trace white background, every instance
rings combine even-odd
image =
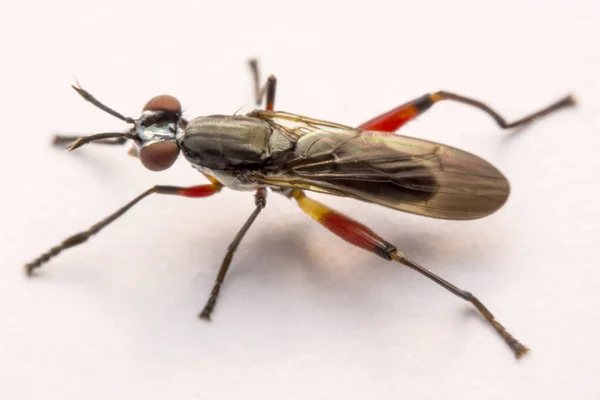
[[[0,6],[2,144],[1,149],[0,398],[5,399],[493,399],[599,399],[600,345],[600,202],[598,198],[600,133],[600,10],[598,1],[367,1],[356,7],[348,2],[303,1],[298,3],[250,1],[229,4],[213,2],[87,2],[57,0],[46,2],[3,2]],[[479,296],[513,334],[533,349],[518,363],[503,342],[470,306],[414,272],[347,245],[300,212],[293,202],[275,194],[237,253],[210,325],[196,318],[206,299],[227,245],[253,208],[252,194],[225,190],[217,197],[197,200],[155,196],[146,200],[85,245],[65,252],[28,281],[22,273],[22,265],[69,235],[91,225],[153,184],[193,185],[205,182],[182,158],[169,172],[149,173],[123,149],[90,146],[69,154],[48,146],[52,131],[89,133],[125,129],[124,124],[84,102],[69,86],[76,77],[85,88],[119,112],[136,117],[147,98],[166,92],[181,98],[188,116],[234,112],[243,106],[252,107],[251,81],[245,61],[248,56],[259,56],[265,73],[278,74],[277,109],[354,125],[431,90],[445,89],[484,100],[512,120],[573,91],[581,103],[578,109],[566,110],[515,133],[503,131],[480,111],[452,103],[440,104],[406,128],[405,133],[457,146],[492,161],[510,178],[512,193],[507,205],[491,217],[471,222],[438,221],[336,197],[314,196],[369,225],[412,258]]]

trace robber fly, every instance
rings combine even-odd
[[[518,358],[529,350],[511,335],[473,294],[457,287],[408,258],[393,245],[362,224],[308,197],[305,191],[348,197],[398,210],[434,218],[464,220],[481,218],[498,210],[509,197],[509,182],[493,165],[470,153],[434,142],[398,135],[394,132],[439,101],[448,100],[472,106],[489,114],[503,129],[520,126],[558,110],[575,104],[573,97],[568,96],[522,119],[509,123],[486,104],[470,98],[443,91],[427,94],[364,123],[356,128],[274,110],[276,79],[272,74],[262,86],[256,61],[251,59],[250,64],[254,79],[255,100],[259,107],[266,96],[266,109],[257,109],[246,115],[216,115],[200,117],[189,120],[183,118],[181,104],[174,97],[163,95],[152,98],[144,107],[139,119],[126,117],[101,103],[79,86],[72,86],[84,99],[106,112],[132,125],[128,131],[117,133],[102,133],[84,137],[56,136],[55,144],[71,143],[69,151],[89,143],[122,144],[130,140],[135,144],[131,151],[148,170],[157,171],[169,168],[181,154],[211,183],[192,187],[154,186],[87,230],[75,234],[26,265],[28,275],[65,249],[81,244],[118,218],[144,198],[154,193],[191,197],[205,197],[218,193],[223,188],[255,192],[255,209],[230,245],[218,273],[213,289],[200,317],[209,321],[234,253],[249,228],[266,205],[267,189],[294,199],[302,210],[330,231],[353,245],[368,250],[385,259],[403,264],[418,272],[474,306],[502,337]]]

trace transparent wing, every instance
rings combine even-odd
[[[494,166],[482,159],[464,151],[437,143],[385,132],[363,131],[349,127],[280,112],[258,111],[253,115],[266,120],[278,131],[295,144],[291,149],[274,154],[262,173],[256,175],[259,181],[272,186],[297,188],[341,196],[346,196],[407,212],[437,218],[461,220],[481,218],[499,209],[505,202],[509,194],[509,185],[506,179]]]

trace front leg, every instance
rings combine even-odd
[[[222,185],[212,177],[208,177],[212,184],[189,187],[182,187],[158,185],[147,190],[113,213],[92,226],[88,229],[75,234],[64,240],[63,242],[44,253],[29,263],[25,265],[25,270],[27,275],[31,275],[35,269],[37,269],[64,250],[76,246],[85,242],[92,236],[99,232],[111,223],[120,217],[136,204],[146,197],[154,193],[198,198],[205,197],[218,193],[221,189]]]

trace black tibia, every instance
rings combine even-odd
[[[88,229],[75,234],[64,240],[63,242],[47,251],[31,262],[25,265],[25,270],[28,276],[32,274],[34,270],[40,267],[54,257],[61,253],[62,251],[86,242],[89,238],[97,233],[121,216],[136,204],[149,195],[155,193],[159,194],[178,195],[185,196],[186,187],[166,186],[158,185],[147,190],[119,209],[115,212],[98,222]],[[214,183],[206,186],[215,186],[215,192],[219,191],[220,185]]]
[[[477,100],[449,92],[444,91],[440,91],[433,94],[426,96],[430,98],[425,100],[425,96],[419,99],[423,104],[425,110],[429,108],[431,104],[443,100],[449,100],[465,104],[480,109],[492,117],[497,123],[501,127],[506,129],[515,127],[529,123],[536,119],[563,108],[574,106],[576,102],[573,96],[569,95],[555,102],[548,106],[512,122],[508,122],[494,110],[486,104]]]
[[[276,87],[277,81],[274,75],[269,76],[266,83],[261,87],[260,78],[260,72],[257,59],[249,59],[249,65],[252,71],[254,88],[255,100],[257,106],[260,106],[266,93],[266,110],[273,110],[274,106],[276,91]]]
[[[479,312],[495,329],[509,346],[518,359],[530,350],[512,336],[495,318],[491,312],[473,295],[470,292],[460,289],[427,269],[419,265],[413,261],[407,258],[401,253],[394,249],[390,254],[391,259],[402,264],[407,266],[423,275],[441,286],[453,294],[471,303]]]
[[[221,288],[234,254],[245,235],[260,213],[265,208],[267,193],[266,188],[262,187],[256,191],[255,198],[255,204],[256,208],[245,223],[229,246],[226,254],[223,260],[209,298],[204,308],[200,314],[199,317],[209,321],[219,295]]]

